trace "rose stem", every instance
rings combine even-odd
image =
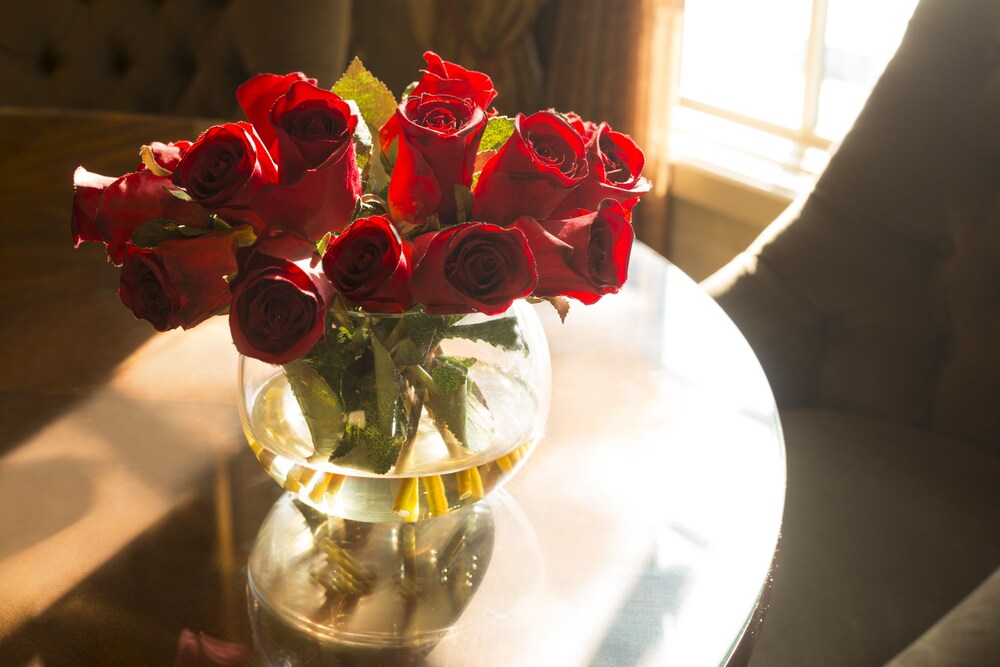
[[[320,544],[330,563],[339,568],[342,574],[355,589],[360,592],[365,592],[371,587],[372,579],[358,564],[348,551],[329,538],[322,538]]]
[[[510,456],[503,456],[496,460],[495,462],[500,469],[505,473],[509,473],[512,469],[513,465],[509,457]]]
[[[460,500],[465,500],[471,497],[472,493],[472,484],[469,471],[470,470],[467,469],[463,470],[459,470],[456,474],[456,479]]]
[[[393,504],[392,511],[394,515],[400,516],[409,521],[415,520],[418,507],[418,495],[416,492],[417,478],[405,478],[402,479]]]
[[[400,317],[399,320],[383,343],[385,349],[391,353],[393,349],[400,341],[405,334],[408,328],[405,317]]]
[[[472,497],[478,500],[485,498],[485,493],[480,473],[478,467],[473,467],[468,469],[472,488]]]
[[[428,499],[428,511],[431,516],[437,516],[447,513],[448,508],[443,481],[439,475],[421,477],[421,481]]]
[[[408,465],[414,446],[423,406],[423,397],[412,385],[410,380],[404,376],[403,381],[406,388],[405,395],[407,399],[407,429],[406,436],[402,445],[395,464],[395,474],[401,474]]]
[[[466,500],[470,498],[477,500],[482,499],[485,495],[481,477],[478,468],[474,466],[457,472],[456,476],[459,492],[459,496],[460,500]]]
[[[326,473],[316,484],[309,494],[310,499],[317,503],[321,503],[324,495],[335,496],[340,489],[346,478],[342,475],[331,473]]]

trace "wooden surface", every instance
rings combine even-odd
[[[72,173],[79,164],[99,173],[118,175],[134,170],[139,161],[138,147],[154,139],[170,140],[196,137],[202,123],[133,116],[112,116],[82,113],[66,115],[43,111],[28,115],[0,108],[0,192],[5,240],[0,246],[0,301],[4,314],[0,321],[0,393],[1,452],[45,423],[107,377],[113,367],[153,333],[149,327],[135,321],[116,298],[118,272],[102,261],[102,244],[86,244],[74,252],[69,223],[73,195]]]
[[[260,469],[242,439],[235,404],[235,355],[223,317],[188,331],[156,335],[118,303],[116,271],[95,244],[73,251],[69,230],[72,172],[77,165],[114,176],[134,168],[140,144],[195,137],[206,123],[146,117],[6,111],[0,113],[0,195],[7,239],[0,247],[0,363],[0,665],[171,665],[184,628],[247,646],[254,644],[244,599],[246,554],[279,490]],[[721,664],[736,646],[754,610],[769,569],[780,525],[784,488],[783,446],[774,401],[757,361],[731,322],[688,278],[642,246],[636,247],[628,288],[592,307],[575,306],[564,326],[550,310],[540,309],[552,350],[554,391],[547,435],[523,471],[509,483],[496,505],[496,545],[483,586],[448,635],[427,659],[430,665]]]

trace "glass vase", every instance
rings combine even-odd
[[[430,315],[420,311],[396,315],[332,309],[329,334],[303,358],[280,367],[242,356],[238,365],[241,421],[251,448],[270,477],[301,500],[324,513],[357,521],[410,521],[443,515],[482,499],[517,472],[537,444],[547,417],[550,393],[550,363],[545,334],[531,305],[520,301],[500,315]]]

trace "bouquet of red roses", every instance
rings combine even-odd
[[[192,327],[214,315],[228,313],[234,344],[241,354],[307,373],[316,369],[335,390],[344,385],[344,368],[331,370],[331,346],[354,336],[351,313],[447,318],[431,338],[421,341],[421,363],[432,366],[434,346],[465,313],[503,314],[517,298],[550,299],[564,316],[567,296],[588,304],[619,290],[625,280],[632,241],[631,209],[650,186],[640,174],[644,156],[631,139],[607,126],[550,110],[507,118],[490,107],[497,94],[489,77],[443,60],[429,51],[423,76],[399,100],[356,59],[331,91],[300,73],[256,76],[237,89],[236,96],[249,121],[211,126],[197,140],[143,145],[135,172],[113,179],[77,168],[72,223],[74,240],[105,242],[109,260],[121,268],[119,298],[134,314],[160,330]],[[333,392],[344,428],[322,448],[315,428],[316,450],[326,456],[343,448],[351,431],[348,415],[364,407],[370,424],[378,421],[378,406]],[[505,333],[495,328],[475,335],[501,342]],[[321,398],[302,394],[303,408]],[[357,344],[352,356],[374,353]],[[389,454],[374,468],[388,469]],[[389,434],[390,453],[400,436]],[[402,378],[405,365],[393,356]]]

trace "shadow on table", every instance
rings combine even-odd
[[[94,491],[90,478],[93,465],[82,459],[61,457],[23,462],[5,466],[4,483],[0,485],[0,525],[0,562],[28,547],[59,532],[84,516],[92,503]],[[52,493],[51,480],[58,480],[59,486],[58,493]]]
[[[177,653],[179,636],[186,627],[222,640],[250,646],[252,639],[246,616],[245,559],[261,522],[281,490],[267,477],[247,447],[241,452],[215,470],[206,470],[193,495],[33,619],[28,621],[0,642],[0,665],[14,667],[43,664],[47,667],[81,667],[95,665],[171,665]],[[223,492],[230,487],[238,502]]]
[[[591,667],[610,665],[637,665],[664,641],[664,624],[671,621],[680,609],[685,585],[691,575],[691,569],[685,567],[661,568],[654,558],[649,561],[619,612],[592,660]],[[663,591],[678,591],[673,597],[664,596]]]

